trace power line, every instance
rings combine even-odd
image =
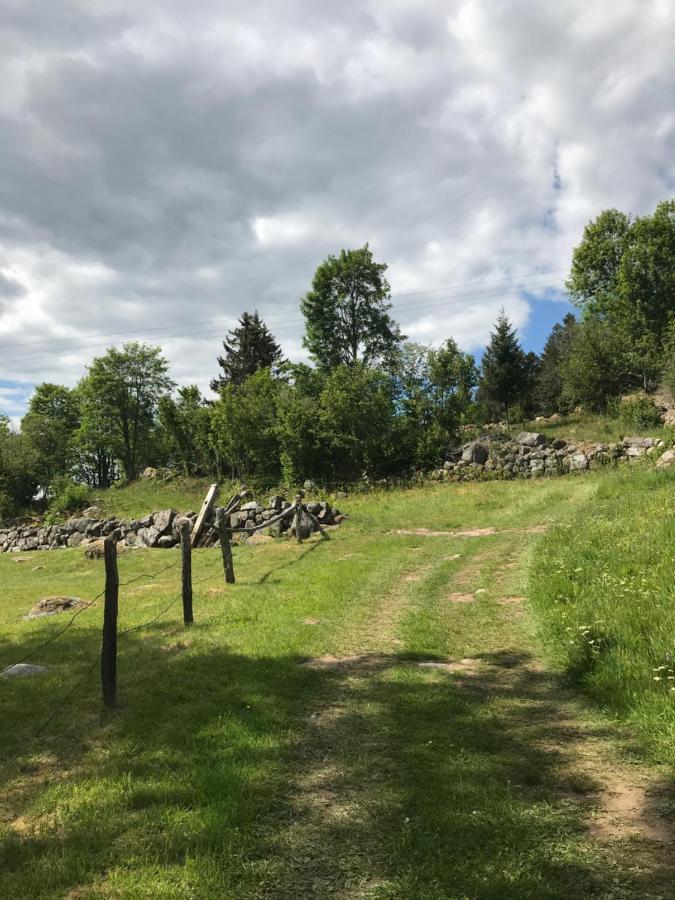
[[[512,275],[497,279],[456,283],[428,290],[396,293],[391,295],[391,300],[395,301],[401,297],[423,296],[468,287],[479,287],[504,284],[505,288],[513,289],[519,287],[521,283],[567,271],[561,268],[557,269],[544,270],[521,276]],[[15,343],[8,345],[0,345],[0,351],[18,348],[76,342],[93,338],[122,337],[138,333],[134,331],[121,331],[119,332],[96,333],[79,337],[55,338],[38,341]],[[178,320],[166,325],[143,329],[143,333],[153,333],[177,327],[181,327],[188,322],[194,324],[209,323],[231,321],[234,317],[231,315],[205,319]],[[288,318],[288,313],[276,315],[273,313],[265,318],[270,323]],[[514,279],[518,280],[512,285],[507,284]]]
[[[486,299],[507,291],[526,291],[536,289],[560,289],[560,283],[550,281],[544,282],[530,281],[466,292],[449,294],[438,301],[423,304],[409,303],[394,305],[394,313],[412,308],[421,311],[445,305],[449,301],[464,299]],[[2,361],[6,364],[38,357],[42,359],[46,356],[66,355],[70,353],[87,351],[109,346],[110,342],[91,344],[79,344],[75,346],[51,349],[47,347],[43,350],[25,353],[14,356],[5,356]],[[161,336],[164,344],[183,341],[187,338],[212,335],[213,329],[222,320],[218,319],[202,320],[210,323],[210,328],[204,329],[182,331],[182,334]],[[266,317],[267,323],[274,325],[275,321],[287,323],[275,326],[276,331],[303,324],[303,319],[294,314],[290,317],[282,315]],[[143,329],[139,332],[119,332],[118,335],[138,337],[150,333],[154,329]],[[99,335],[90,335],[77,339],[62,339],[60,340],[85,341]],[[170,326],[160,326],[165,329],[179,327],[177,322]],[[35,344],[13,346],[35,346]],[[191,324],[197,324],[194,319]],[[228,316],[227,321],[232,320]]]

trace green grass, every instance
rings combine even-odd
[[[540,649],[524,607],[499,602],[526,590],[528,565],[543,535],[531,527],[573,523],[600,490],[609,494],[624,482],[612,475],[421,488],[345,500],[350,519],[330,539],[234,547],[237,585],[223,585],[218,550],[195,551],[193,564],[195,627],[184,629],[178,597],[179,569],[161,570],[178,559],[177,551],[131,551],[120,557],[120,630],[156,620],[119,638],[119,708],[101,711],[97,667],[101,622],[100,602],[80,615],[68,631],[43,650],[34,649],[64,626],[64,616],[22,622],[23,613],[42,595],[60,593],[91,599],[102,589],[103,567],[77,550],[0,556],[0,667],[24,656],[49,667],[48,675],[0,682],[0,897],[246,898],[280,897],[461,898],[564,898],[593,895],[599,879],[641,897],[653,878],[636,854],[610,857],[588,836],[586,796],[571,804],[569,798],[585,780],[563,729],[570,721],[602,745],[616,766],[636,752],[630,737],[608,734],[606,722],[581,706],[556,673],[535,664]],[[178,495],[179,485],[136,485],[109,495],[110,511],[131,516],[164,506],[194,507],[201,493]],[[497,533],[480,537],[397,535],[396,529],[450,531],[489,527]],[[419,664],[474,657],[476,676]],[[347,668],[305,666],[307,657],[359,655]],[[455,591],[477,592],[473,603],[452,603]]]
[[[564,666],[609,710],[618,712],[634,726],[660,757],[675,764],[675,515],[675,477],[668,471],[643,470],[625,473],[602,482],[595,496],[579,511],[571,528],[558,528],[538,545],[529,595],[540,620],[542,633],[557,663]]]
[[[554,423],[532,421],[524,424],[521,429],[540,432],[550,440],[561,438],[569,441],[588,442],[603,442],[608,443],[617,442],[628,436],[646,436],[661,437],[668,440],[673,440],[673,429],[668,427],[651,427],[643,429],[626,426],[620,419],[608,416],[588,413],[574,413]]]

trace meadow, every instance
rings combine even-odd
[[[46,676],[0,680],[0,897],[236,898],[537,898],[666,896],[672,881],[672,696],[654,676],[672,640],[673,475],[638,470],[536,481],[424,487],[340,500],[350,517],[329,539],[234,547],[237,584],[225,586],[218,549],[195,551],[193,565],[195,626],[182,626],[177,551],[129,551],[120,557],[119,707],[103,712],[97,671],[101,622],[100,601],[83,612],[59,638],[37,650],[68,623],[66,615],[28,621],[21,618],[41,595],[60,593],[91,599],[103,589],[103,565],[76,551],[0,555],[0,668],[22,658],[49,667]],[[134,486],[103,498],[109,511],[134,515],[168,505],[198,508],[202,485]],[[603,604],[597,651],[577,650],[577,632],[596,619],[595,605]],[[627,792],[642,799],[630,816],[614,802]]]

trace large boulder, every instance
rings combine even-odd
[[[17,663],[0,672],[0,678],[24,677],[27,676],[44,674],[48,672],[47,667],[43,666],[26,663]]]
[[[160,532],[153,526],[140,528],[137,533],[137,538],[142,545],[150,548],[155,547],[160,536]]]
[[[658,439],[650,437],[624,437],[623,442],[624,447],[629,448],[640,448],[644,450],[648,449],[654,446],[658,443]]]
[[[48,596],[40,599],[23,619],[28,620],[73,611],[87,605],[86,601],[79,598],[66,596]]]
[[[477,441],[473,441],[465,445],[462,449],[462,461],[468,463],[483,464],[487,461],[489,454],[488,448],[483,444]]]
[[[160,536],[170,533],[173,520],[176,515],[176,511],[172,509],[167,509],[153,513],[153,524]]]
[[[570,471],[581,471],[589,468],[589,461],[586,455],[582,451],[577,451],[568,457],[568,465]]]
[[[535,432],[527,432],[523,431],[516,436],[515,441],[519,446],[534,447],[541,446],[546,443],[546,439],[543,434]]]
[[[656,464],[657,468],[664,468],[669,467],[675,465],[675,449],[669,449],[659,458]]]

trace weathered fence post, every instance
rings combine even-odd
[[[217,513],[217,522],[226,583],[231,584],[235,584],[235,578],[230,535],[230,531],[226,522],[226,510],[220,506]]]
[[[117,565],[117,554],[116,541],[112,536],[108,536],[104,542],[105,584],[101,663],[101,676],[103,700],[105,706],[112,707],[116,705],[117,697],[117,627],[119,580]]]
[[[193,624],[192,589],[191,552],[192,547],[190,522],[186,520],[180,524],[180,536],[182,555],[182,595],[184,623],[187,627]]]
[[[302,501],[300,497],[298,497],[296,505],[295,526],[295,534],[297,542],[301,544],[303,539],[302,536],[302,520],[303,514]]]

